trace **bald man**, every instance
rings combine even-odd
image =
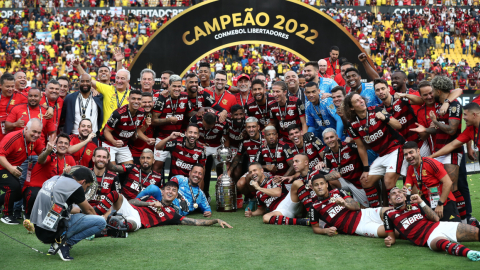
[[[25,73],[21,71],[20,72],[16,72],[14,76],[15,81],[15,91],[16,91],[24,95],[24,96],[28,96],[28,92],[31,87],[27,87],[27,78]]]
[[[285,82],[287,85],[288,90],[287,95],[288,96],[294,96],[301,100],[303,105],[305,105],[306,99],[304,92],[304,88],[300,88],[299,78],[296,72],[291,70],[285,73]]]
[[[319,77],[326,78],[334,79],[334,75],[328,76],[327,71],[328,67],[327,62],[325,59],[322,59],[318,61],[319,70],[318,75]]]

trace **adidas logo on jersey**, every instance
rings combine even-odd
[[[182,150],[181,152],[180,150],[179,154],[182,155],[184,155]]]
[[[189,158],[192,156],[187,153],[185,156]]]
[[[396,218],[401,215],[397,214],[396,213],[395,218]]]
[[[128,125],[127,124],[126,121],[123,125],[124,126]]]
[[[251,150],[251,147],[247,147],[247,150]]]
[[[258,115],[260,113],[257,111],[256,110],[255,115]]]

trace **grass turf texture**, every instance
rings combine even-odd
[[[301,267],[307,269],[326,266],[331,269],[403,269],[412,265],[417,269],[480,269],[480,262],[472,262],[464,257],[459,257],[431,251],[427,248],[414,246],[405,240],[400,240],[391,248],[386,248],[382,239],[375,239],[358,236],[338,235],[331,237],[320,235],[314,235],[310,227],[269,225],[263,224],[261,217],[245,218],[243,209],[235,213],[221,213],[213,212],[213,217],[226,220],[234,229],[221,229],[218,224],[211,227],[177,226],[166,226],[140,230],[131,234],[125,239],[101,238],[90,241],[83,240],[70,251],[75,260],[71,262],[62,262],[58,256],[47,256],[39,254],[0,233],[0,263],[3,269],[62,269],[83,269],[87,268],[96,269],[156,268],[171,269],[281,269]],[[49,248],[43,244],[33,235],[29,235],[22,225],[13,226],[0,223],[0,230],[21,241],[44,252]],[[479,218],[480,174],[468,176],[474,212],[473,215]],[[468,248],[480,251],[480,243],[465,243]],[[202,214],[193,214],[190,218],[203,218]],[[214,186],[212,182],[210,194],[214,194]],[[216,204],[212,200],[212,209]]]

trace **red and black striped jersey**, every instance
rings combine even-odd
[[[163,139],[169,136],[173,131],[182,132],[182,126],[187,116],[189,103],[188,95],[183,91],[176,100],[171,98],[171,96],[166,97],[162,95],[159,96],[154,105],[152,112],[160,114],[159,119],[169,118],[173,116],[177,117],[177,121],[174,125],[170,123],[156,127],[154,137],[159,137],[157,138]]]
[[[339,148],[340,146],[340,153],[336,152],[335,154],[330,148],[325,149],[324,156],[324,162],[327,168],[331,170],[335,170],[339,172],[342,177],[353,184],[359,189],[363,189],[362,184],[361,186],[360,178],[363,172],[363,164],[360,157],[358,153],[357,145],[354,143],[349,144],[345,142],[341,142]]]
[[[138,129],[143,125],[145,117],[145,113],[143,108],[138,109],[135,115],[131,115],[128,107],[129,105],[127,104],[115,110],[106,123],[106,127],[112,130],[111,133],[115,140],[121,140],[125,146],[128,144],[129,139],[133,137]],[[107,140],[103,141],[110,146],[112,144]],[[104,135],[104,131],[102,131],[102,135]]]
[[[288,162],[293,159],[292,151],[290,147],[286,143],[282,141],[278,141],[277,145],[271,149],[269,146],[262,146],[260,152],[259,150],[256,157],[256,161],[263,165],[271,165],[271,164],[275,165],[277,169],[276,172],[271,172],[274,176],[278,175],[283,176],[287,171],[289,167]]]
[[[383,108],[372,106],[367,108],[367,117],[364,119],[359,119],[358,116],[356,121],[350,123],[348,130],[354,140],[360,138],[375,152],[381,156],[388,154],[398,149],[404,141],[400,134],[384,122],[376,118],[376,112],[381,112]]]
[[[93,198],[91,198],[88,202],[92,207],[97,206],[101,200],[105,199],[108,194],[112,191],[116,191],[120,194],[121,188],[120,182],[118,177],[114,172],[106,171],[105,171],[104,175],[97,175],[96,178],[98,184],[98,188],[96,193]]]
[[[127,200],[135,199],[137,195],[147,187],[150,185],[155,185],[161,188],[163,186],[162,179],[160,174],[152,170],[148,173],[144,171],[141,171],[141,177],[139,177],[140,172],[141,168],[139,165],[129,164],[123,164],[124,173],[128,173],[127,174],[123,183],[122,191],[121,192]]]
[[[269,124],[270,119],[270,115],[269,111],[272,107],[268,104],[275,100],[274,97],[269,94],[265,94],[267,95],[266,102],[264,105],[258,105],[255,99],[250,99],[247,103],[245,107],[245,113],[247,117],[254,117],[258,119],[260,127],[260,130],[264,130],[265,126]]]
[[[314,191],[310,188],[307,188],[306,184],[316,175],[320,173],[318,170],[311,170],[311,168],[306,176],[301,176],[301,175],[296,179],[298,180],[302,180],[303,184],[297,190],[297,194],[300,202],[303,204],[307,211],[310,209],[312,200],[316,195]]]
[[[306,153],[308,157],[309,161],[309,168],[311,169],[315,167],[321,160],[319,153],[323,151],[325,147],[321,141],[321,140],[315,137],[311,142],[303,142],[303,147],[298,147],[294,144],[292,148],[291,146],[292,152],[292,156],[294,156],[300,153]]]
[[[346,192],[342,190],[334,189],[329,192],[329,197],[323,200],[317,197],[312,200],[312,206],[310,210],[310,223],[314,224],[318,223],[319,218],[328,224],[328,225],[336,227],[338,231],[348,234],[354,235],[360,221],[362,215],[361,211],[354,211],[350,210],[343,206],[338,205],[334,202],[336,198],[342,198],[344,199],[351,198]]]
[[[426,246],[428,238],[433,231],[441,222],[434,222],[427,219],[424,212],[418,204],[412,204],[412,209],[409,211],[405,209],[403,210],[398,210],[392,209],[385,212],[383,217],[384,225],[385,230],[387,233],[392,232],[396,229],[402,236],[410,241],[414,244],[420,246]]]
[[[161,208],[157,208],[153,206],[136,206],[132,205],[133,208],[137,210],[140,216],[141,223],[143,228],[148,228],[156,226],[171,225],[178,225],[182,221],[184,217],[178,214],[173,207],[169,206],[162,206]],[[153,197],[148,195],[136,199],[145,202],[153,202],[158,201]]]
[[[227,129],[228,136],[230,144],[230,147],[234,147],[238,148],[241,143],[244,139],[243,136],[243,132],[245,129],[245,125],[244,125],[240,127],[236,127],[234,126],[231,118],[227,118],[226,121],[228,126]]]
[[[198,90],[197,92],[197,96],[194,98],[189,98],[188,103],[189,101],[189,111],[198,111],[200,108],[205,107],[212,107],[215,103],[215,101],[211,95],[206,91],[202,90]]]
[[[262,192],[258,191],[256,193],[257,200],[259,204],[259,207],[267,207],[270,212],[274,211],[287,195],[289,196],[289,192],[286,187],[284,183],[276,183],[273,181],[273,177],[269,177],[265,182],[261,187],[266,189],[281,188],[281,196],[277,197],[273,197],[269,196]]]
[[[204,147],[197,142],[193,149],[189,149],[185,144],[184,138],[180,137],[175,140],[168,141],[164,150],[171,152],[171,158],[170,175],[179,175],[188,176],[192,168],[195,163],[201,163],[204,167],[206,163],[206,158],[205,151]]]
[[[385,110],[395,118],[399,121],[402,126],[402,128],[398,131],[403,137],[406,141],[412,141],[419,142],[419,136],[417,132],[410,130],[416,128],[417,118],[415,112],[409,102],[408,98],[396,99],[392,95],[392,102],[391,106],[387,107],[383,103],[377,106]]]
[[[144,149],[148,148],[149,149],[153,151],[154,149],[154,145],[149,145],[143,140],[139,138],[137,138],[132,142],[131,140],[129,146],[131,153],[133,157],[140,157]],[[148,128],[144,131],[144,135],[148,138],[154,138],[153,135],[154,135],[154,131],[152,126],[148,126]]]
[[[254,162],[258,153],[262,146],[265,142],[265,138],[260,134],[259,138],[258,140],[250,139],[250,138],[243,141],[239,146],[238,152],[237,155],[242,155],[246,152],[249,157],[249,162]]]
[[[276,127],[279,134],[279,138],[288,143],[292,148],[294,143],[290,141],[288,137],[288,133],[287,129],[290,125],[294,124],[302,126],[301,122],[300,117],[305,117],[305,107],[301,100],[296,97],[292,96],[288,96],[285,106],[280,106],[277,101],[272,101],[269,105],[270,121],[274,120],[278,123]]]
[[[212,147],[217,147],[221,145],[222,136],[227,135],[228,130],[228,126],[226,121],[221,124],[218,120],[218,116],[214,127],[208,130],[205,130],[202,118],[195,115],[191,118],[190,122],[196,124],[199,128],[199,141],[207,146]]]
[[[457,138],[462,132],[462,123],[461,125],[463,110],[462,105],[456,100],[451,102],[447,112],[442,117],[439,113],[439,111],[443,104],[435,103],[435,114],[437,117],[437,121],[446,125],[448,125],[450,120],[456,120],[461,121],[454,135],[449,135],[438,128],[433,141],[433,146],[434,152],[438,151],[451,142]],[[427,109],[426,105],[423,105],[418,112],[418,123],[424,125],[422,124],[427,124],[426,128],[428,128],[432,121],[429,114],[432,108]],[[459,147],[452,151],[452,153],[461,153],[463,148]]]

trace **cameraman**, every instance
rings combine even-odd
[[[54,254],[58,249],[58,253],[62,260],[67,261],[73,260],[69,253],[71,247],[80,241],[103,230],[106,226],[106,222],[104,217],[95,215],[97,214],[85,198],[85,192],[94,180],[92,171],[82,166],[76,166],[71,169],[72,173],[59,176],[55,176],[45,182],[41,190],[39,191],[32,210],[31,221],[35,227],[35,233],[39,240],[45,243],[53,243],[51,249],[54,248]],[[71,209],[73,204],[77,204],[81,209],[83,213],[75,214],[70,214]]]

